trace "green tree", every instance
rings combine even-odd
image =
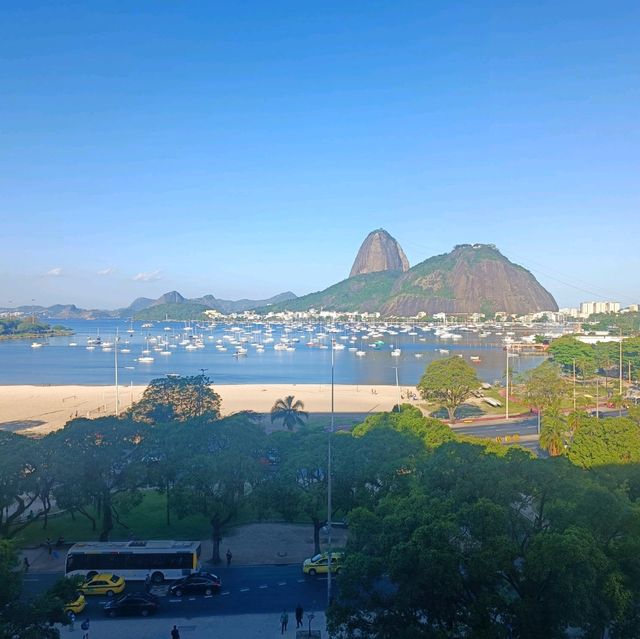
[[[141,499],[139,489],[145,482],[146,477],[144,465],[140,462],[144,451],[142,445],[149,426],[124,419],[106,417],[93,420],[77,419],[70,422],[62,429],[47,439],[47,444],[52,447],[57,464],[56,475],[59,481],[52,491],[59,506],[80,513],[90,520],[96,530],[96,519],[100,519],[99,537],[101,541],[107,541],[116,521],[123,525],[118,506],[123,503],[130,505]]]
[[[595,369],[595,356],[593,347],[580,341],[572,336],[563,336],[552,341],[548,351],[556,362],[562,367],[565,372],[571,372],[575,361],[577,374],[584,376],[592,374]]]
[[[446,359],[433,361],[427,366],[423,375],[418,383],[417,387],[423,399],[438,402],[447,409],[450,421],[454,423],[456,409],[463,403],[480,384],[474,369],[461,358],[453,357]]]
[[[539,440],[540,447],[545,450],[553,457],[561,455],[565,452],[565,447],[568,441],[570,428],[566,420],[559,410],[552,410],[547,412],[543,420]]]
[[[211,387],[210,379],[204,375],[185,377],[166,377],[152,380],[145,390],[141,399],[131,407],[129,413],[132,419],[149,423],[180,422],[196,418],[218,419],[220,415],[221,398]]]
[[[68,624],[68,618],[64,611],[64,604],[69,601],[76,586],[69,580],[61,580],[48,591],[34,598],[26,598],[22,590],[23,574],[18,554],[14,546],[6,540],[0,540],[0,638],[5,639],[59,639],[61,633],[53,624]]]
[[[274,404],[271,410],[271,423],[281,420],[284,427],[292,431],[296,426],[302,426],[308,418],[308,413],[304,411],[304,403],[300,400],[294,400],[294,396],[287,396],[283,399],[278,399]]]
[[[198,512],[210,523],[213,546],[212,561],[220,563],[220,544],[226,526],[230,525],[239,515],[243,506],[251,501],[257,488],[263,480],[265,471],[261,461],[264,457],[266,440],[263,430],[249,417],[241,414],[210,422],[201,419],[183,423],[181,449],[183,463],[174,483],[172,505],[180,518]]]
[[[482,447],[448,442],[426,457],[409,493],[387,495],[373,508],[357,508],[351,513],[347,560],[341,580],[340,595],[329,608],[328,623],[333,637],[344,638],[358,636],[364,639],[474,637],[529,639],[564,637],[567,625],[584,629],[589,637],[599,637],[610,624],[625,617],[636,597],[632,579],[635,568],[622,562],[617,549],[635,541],[639,516],[622,493],[604,491],[579,470],[563,460],[534,460],[521,451],[511,450],[503,459],[486,453]],[[595,511],[600,507],[606,514],[605,522]]]
[[[42,447],[38,441],[14,433],[0,432],[0,537],[12,538],[25,528],[46,515],[50,507],[48,499],[49,489],[45,490],[45,478]],[[34,516],[28,514],[38,507]]]
[[[640,462],[640,426],[632,418],[620,417],[602,419],[583,417],[574,435],[568,454],[569,459],[577,465],[588,468],[610,464],[627,464]]]
[[[531,406],[537,408],[538,418],[538,433],[540,433],[540,427],[541,413],[545,410],[554,408],[558,409],[562,400],[566,395],[568,391],[567,382],[562,376],[558,366],[547,360],[538,367],[527,372],[523,377],[525,393],[525,397]]]

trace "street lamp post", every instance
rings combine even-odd
[[[114,354],[115,382],[115,413],[117,418],[119,412],[119,394],[118,371],[118,347],[119,339],[118,328],[116,331],[116,336],[114,342]]]
[[[327,485],[327,519],[328,541],[328,556],[327,591],[327,605],[331,604],[332,578],[332,453],[331,446],[334,427],[334,366],[335,340],[332,338],[331,349],[331,412],[330,429],[328,437]]]
[[[509,343],[506,346],[506,384],[505,405],[505,420],[509,420]]]

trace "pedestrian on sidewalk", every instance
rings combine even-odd
[[[281,634],[285,634],[283,633],[287,630],[288,620],[288,614],[285,609],[280,617],[281,625]]]
[[[231,564],[232,558],[232,554],[229,548],[226,553],[227,566],[228,568]]]
[[[90,621],[88,617],[81,623],[81,628],[83,631],[82,639],[89,639]]]
[[[74,631],[74,626],[76,618],[74,613],[72,612],[74,611],[69,611],[68,616],[70,624],[70,631]]]
[[[30,567],[30,563],[28,558],[26,555],[23,557],[23,561],[24,571],[26,572],[28,571]]]
[[[171,631],[171,639],[180,639],[180,636],[179,631],[176,625],[174,625]]]
[[[300,603],[298,603],[295,610],[296,624],[296,628],[298,628],[303,626],[303,618],[304,612],[303,608]]]
[[[48,536],[45,543],[46,544],[48,555],[51,555],[52,553],[52,543],[50,538]]]

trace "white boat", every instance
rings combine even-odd
[[[77,343],[75,342],[70,342],[69,345],[71,347],[77,347]]]
[[[357,350],[355,354],[359,357],[364,357],[366,354],[366,352],[361,350]]]
[[[31,347],[32,348],[41,348],[43,345],[43,343],[39,342],[32,342]]]
[[[140,363],[150,363],[154,362],[154,358],[150,356],[142,356],[137,359],[137,361]]]
[[[400,347],[395,349],[391,351],[391,356],[395,357],[399,357],[401,355],[401,351]]]
[[[129,353],[131,352],[130,349],[126,348],[124,348],[119,351],[122,353]]]

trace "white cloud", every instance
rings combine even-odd
[[[101,276],[107,276],[115,272],[115,268],[113,267],[109,267],[98,271],[97,274]]]
[[[159,270],[148,272],[141,272],[134,276],[133,279],[134,281],[147,282],[157,281],[162,279],[162,272]]]
[[[56,267],[52,269],[45,273],[45,276],[54,277],[59,277],[63,275],[63,271],[61,267]]]

